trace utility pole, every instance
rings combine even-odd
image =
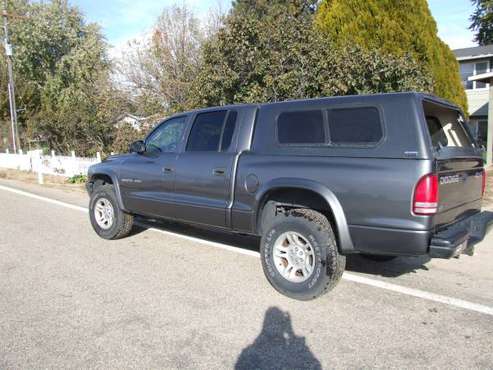
[[[3,16],[4,38],[4,43],[6,58],[7,58],[8,76],[9,81],[8,84],[8,92],[10,108],[12,138],[12,142],[14,153],[17,153],[17,149],[20,149],[18,133],[17,116],[16,104],[15,99],[15,87],[13,75],[12,57],[13,57],[12,47],[9,41],[8,26],[7,0],[3,0]]]

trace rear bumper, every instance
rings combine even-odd
[[[407,256],[428,255],[433,258],[449,258],[457,256],[462,252],[473,252],[473,245],[484,239],[489,228],[493,226],[493,212],[479,212],[461,221],[455,223],[434,233],[432,230],[409,230],[350,225],[349,227],[352,239],[358,253],[399,256]]]
[[[430,257],[435,258],[446,258],[457,257],[465,250],[473,247],[477,243],[483,240],[490,227],[493,226],[493,212],[484,211],[476,214],[452,225],[432,235],[429,250]]]

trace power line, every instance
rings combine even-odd
[[[13,72],[12,59],[13,56],[12,47],[9,41],[8,24],[7,0],[3,0],[3,16],[4,38],[4,44],[8,70],[8,92],[10,111],[11,120],[12,142],[14,153],[16,153],[18,148],[20,148],[19,141],[18,131],[17,116],[16,104],[15,99],[15,88]]]

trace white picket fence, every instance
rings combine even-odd
[[[37,173],[39,182],[43,182],[42,175],[51,175],[67,177],[72,177],[78,175],[87,175],[88,169],[91,165],[101,162],[101,157],[99,152],[95,158],[77,157],[73,151],[70,156],[56,155],[52,150],[51,155],[43,155],[41,150],[30,151],[25,154],[21,149],[19,153],[13,154],[8,152],[4,153],[0,153],[0,168],[13,169],[24,171],[28,171]]]

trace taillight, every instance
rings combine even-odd
[[[437,213],[439,200],[439,189],[438,176],[435,174],[430,174],[421,178],[418,182],[415,188],[414,194],[413,205],[413,210],[414,214],[421,215],[432,215]]]
[[[483,197],[485,193],[486,187],[486,172],[483,168],[482,173],[482,193],[481,191],[482,197]]]

